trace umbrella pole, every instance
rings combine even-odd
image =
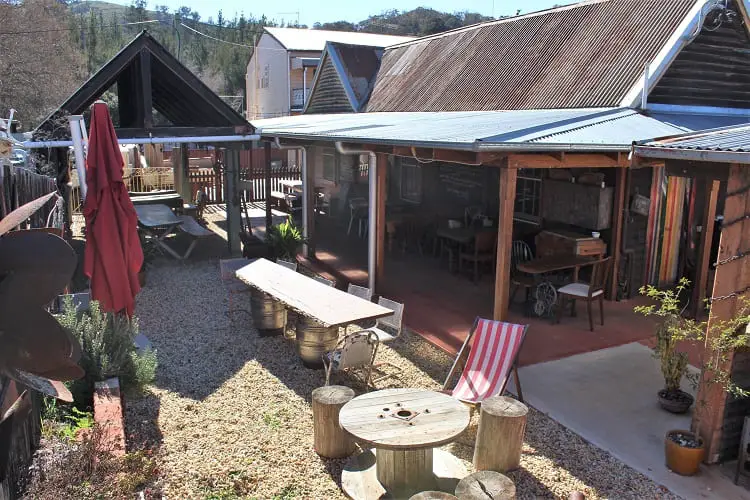
[[[87,190],[86,181],[85,158],[83,143],[82,131],[84,126],[82,115],[71,115],[69,118],[69,123],[71,131],[71,136],[73,143],[76,165],[76,169],[78,173],[79,182],[79,186],[82,202],[85,201]]]

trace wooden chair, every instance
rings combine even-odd
[[[560,299],[560,304],[557,315],[557,322],[559,322],[561,311],[565,306],[565,300],[571,300],[571,314],[575,317],[575,300],[582,300],[586,302],[589,320],[590,330],[594,330],[592,310],[592,302],[598,300],[600,309],[600,317],[601,325],[604,325],[604,315],[603,311],[604,289],[608,280],[612,267],[612,256],[593,262],[591,276],[589,283],[582,283],[578,282],[565,285],[559,288],[557,292]]]
[[[534,277],[522,272],[518,271],[517,267],[519,263],[523,263],[533,259],[533,254],[528,244],[521,240],[516,240],[512,242],[510,281],[512,289],[509,303],[512,303],[518,290],[523,287],[526,294],[526,300],[528,303],[530,290],[536,285]]]
[[[496,241],[497,235],[495,232],[481,231],[476,234],[472,251],[459,253],[459,273],[462,273],[463,261],[473,262],[474,280],[477,283],[479,275],[479,263],[494,263],[496,256]]]
[[[287,268],[296,272],[298,268],[298,263],[281,259],[277,259],[276,262],[277,264]]]
[[[522,392],[517,367],[517,359],[528,329],[528,325],[511,324],[477,317],[471,330],[460,350],[443,386],[443,390],[462,401],[471,404],[477,404],[489,397],[503,394],[511,373],[513,373],[519,401],[523,401]],[[453,389],[449,389],[451,382],[460,371],[461,375]]]
[[[373,385],[372,374],[373,365],[379,343],[376,333],[365,331],[355,332],[345,337],[340,341],[336,349],[322,355],[322,359],[326,375],[325,386],[329,385],[331,374],[335,372],[355,372],[359,370],[364,370],[362,380],[368,388]]]

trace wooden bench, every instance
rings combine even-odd
[[[187,259],[191,253],[198,241],[199,240],[214,235],[214,233],[202,226],[190,215],[181,215],[177,217],[183,222],[177,227],[183,232],[193,237],[193,240],[187,250],[182,259]]]

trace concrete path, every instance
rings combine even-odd
[[[597,446],[609,452],[622,461],[685,499],[750,500],[750,490],[734,485],[728,476],[731,471],[727,467],[703,466],[700,473],[692,477],[683,477],[669,471],[664,464],[664,435],[670,429],[690,429],[690,415],[672,415],[659,407],[655,394],[663,384],[657,360],[652,357],[650,349],[638,342],[578,355],[559,360],[524,367],[519,370],[524,396],[527,402]]]

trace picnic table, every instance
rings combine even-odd
[[[213,233],[199,224],[192,216],[185,215],[177,216],[167,205],[159,204],[134,205],[137,215],[139,225],[144,233],[159,247],[177,259],[183,260],[189,257],[199,239],[211,236]],[[165,239],[179,228],[194,239],[184,254],[180,255],[166,243]]]
[[[571,255],[557,255],[537,258],[524,262],[517,263],[516,270],[534,276],[536,284],[534,291],[535,302],[531,306],[537,316],[551,315],[557,302],[557,290],[550,280],[544,277],[549,274],[568,270],[573,270],[573,282],[577,281],[580,268],[596,261],[596,257]]]
[[[342,428],[359,442],[375,448],[364,452],[350,459],[342,473],[342,486],[348,497],[360,499],[376,499],[387,493],[393,498],[407,498],[415,493],[428,490],[454,491],[458,481],[467,475],[466,469],[458,459],[449,453],[435,448],[452,441],[466,429],[470,420],[469,408],[458,400],[444,393],[418,389],[387,389],[365,394],[355,398],[344,405],[339,414],[339,421]]]
[[[263,258],[260,258],[238,270],[236,274],[237,278],[251,287],[275,299],[301,316],[297,329],[297,346],[300,356],[305,364],[310,367],[320,367],[322,363],[320,355],[334,349],[338,340],[338,327],[353,323],[392,315],[393,311],[387,308],[339,290]]]

